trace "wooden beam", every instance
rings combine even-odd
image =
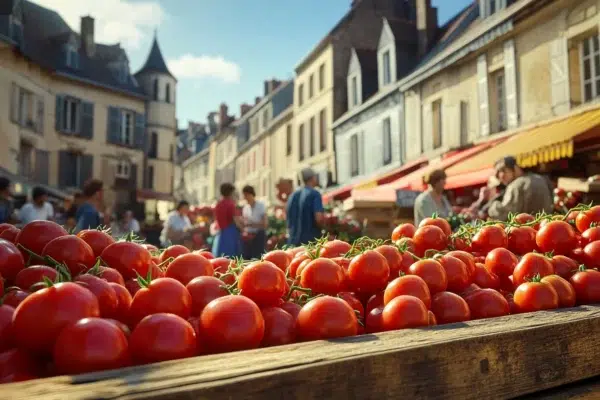
[[[422,329],[413,329],[328,341],[319,341],[243,352],[215,355],[71,377],[61,377],[0,386],[2,397],[12,399],[160,399],[275,399],[367,398],[446,399],[493,399],[510,398],[559,386],[600,375],[600,358],[596,356],[600,343],[600,306],[585,306],[576,308],[525,314]]]

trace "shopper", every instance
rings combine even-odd
[[[321,195],[315,188],[319,183],[317,174],[311,168],[307,168],[301,171],[301,177],[304,185],[291,194],[287,203],[287,218],[289,238],[288,241],[289,245],[299,246],[310,242],[321,237],[321,226],[323,222],[324,212]]]
[[[432,171],[424,177],[424,182],[428,185],[428,189],[415,198],[414,213],[415,225],[417,226],[426,218],[432,217],[434,214],[440,217],[445,218],[449,217],[452,213],[452,208],[450,203],[444,194],[446,179],[445,171],[438,169]]]
[[[0,177],[0,223],[10,223],[14,222],[14,207],[11,194],[11,182],[8,178],[4,177]]]
[[[54,208],[48,201],[48,195],[45,189],[41,187],[34,187],[32,191],[31,201],[22,206],[19,212],[19,221],[24,225],[36,220],[53,220],[54,216]]]
[[[220,188],[220,192],[222,197],[215,207],[214,212],[219,231],[215,236],[212,249],[212,253],[217,257],[238,257],[242,255],[241,240],[240,230],[242,226],[241,218],[237,215],[236,204],[233,198],[235,189],[233,185],[229,183],[223,183]]]
[[[75,230],[77,232],[86,229],[97,229],[101,224],[101,218],[98,210],[102,208],[103,196],[103,185],[102,181],[92,179],[85,184],[83,190],[83,195],[84,201],[78,209],[76,213],[77,224]]]
[[[166,247],[172,244],[183,244],[187,235],[189,235],[193,227],[188,216],[189,208],[189,203],[183,199],[178,204],[175,210],[171,211],[164,223],[160,238],[161,246]]]
[[[265,253],[266,240],[266,233],[267,221],[266,208],[263,202],[256,200],[256,194],[253,186],[245,186],[242,191],[245,200],[247,204],[243,206],[242,213],[244,230],[243,241],[243,255],[245,260],[258,259]]]
[[[127,210],[123,215],[123,220],[122,224],[123,230],[126,234],[131,232],[135,234],[139,234],[140,230],[140,225],[138,221],[134,216],[133,212],[131,210]]]

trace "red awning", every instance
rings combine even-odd
[[[445,188],[448,190],[456,189],[465,187],[485,185],[488,182],[489,178],[495,174],[495,170],[492,168],[488,168],[482,170],[451,176],[447,178]]]

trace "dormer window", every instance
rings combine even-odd
[[[127,62],[122,62],[117,65],[116,70],[116,74],[117,80],[121,83],[126,83],[128,79],[129,75],[129,70]]]
[[[23,27],[21,21],[13,16],[11,16],[10,19],[10,26],[9,24],[10,32],[10,38],[15,42],[16,46],[20,48],[23,44]]]
[[[397,56],[397,49],[396,38],[388,20],[385,18],[379,40],[377,52],[378,85],[380,89],[396,81],[400,78],[397,66],[398,61]],[[399,60],[403,63],[407,63],[409,60]]]
[[[382,81],[383,85],[387,85],[387,84],[391,83],[391,72],[390,55],[390,51],[388,50],[383,53],[382,58],[382,69],[383,77]]]
[[[351,79],[351,85],[350,89],[351,97],[351,106],[357,106],[359,102],[358,85],[358,80],[357,76],[353,76]]]
[[[514,2],[511,0],[479,0],[480,12],[480,16],[482,19],[490,16],[512,4]]]
[[[66,61],[66,66],[70,68],[77,69],[79,68],[79,54],[75,46],[73,46],[69,44],[65,46],[65,52],[66,58],[65,63]]]
[[[350,60],[347,77],[347,87],[348,109],[351,109],[361,104],[363,100],[362,85],[362,74],[361,65],[357,53],[358,52],[353,48]]]

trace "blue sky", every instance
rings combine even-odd
[[[38,3],[58,11],[75,30],[79,31],[79,17],[89,14],[95,17],[97,40],[104,43],[120,42],[127,51],[133,72],[141,67],[147,56],[155,27],[163,54],[178,79],[177,98],[177,116],[181,127],[186,126],[188,120],[203,122],[210,111],[216,110],[221,102],[227,102],[231,113],[238,114],[240,104],[244,102],[252,103],[254,98],[263,94],[263,80],[270,78],[293,78],[293,68],[335,24],[348,10],[351,0],[106,0],[95,2],[88,0],[32,0]],[[473,0],[432,0],[433,5],[438,7],[439,21],[444,23]]]

